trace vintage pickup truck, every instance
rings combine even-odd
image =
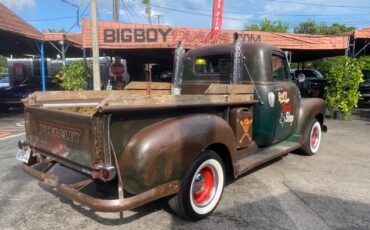
[[[25,109],[24,114],[27,140],[19,141],[17,158],[23,161],[23,170],[55,189],[61,194],[96,211],[109,212],[120,212],[134,208],[154,200],[167,197],[169,205],[174,212],[187,219],[196,220],[206,217],[215,209],[221,198],[227,174],[235,178],[263,163],[296,150],[307,155],[313,155],[318,152],[323,132],[327,130],[324,124],[325,102],[321,99],[302,99],[296,85],[291,82],[287,60],[282,50],[271,45],[235,42],[234,44],[212,45],[193,49],[175,58],[174,83],[132,82],[122,91],[47,92],[36,92],[24,100]],[[92,183],[102,184],[106,183],[115,184],[118,192],[114,199],[100,198],[82,190]],[[52,168],[56,164],[88,176],[88,179],[69,184],[62,183]]]

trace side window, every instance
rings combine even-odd
[[[285,81],[289,80],[289,77],[287,71],[287,67],[285,58],[279,55],[275,55],[273,54],[271,58],[272,63],[273,81]]]
[[[195,59],[194,68],[195,75],[196,74],[222,74],[229,75],[231,71],[231,58],[230,54],[223,54],[219,55],[216,55],[200,56]]]

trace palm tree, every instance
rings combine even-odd
[[[151,6],[151,0],[142,0],[142,2],[145,6],[145,11],[147,15],[149,24],[151,24],[152,11]]]

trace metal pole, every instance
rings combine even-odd
[[[119,4],[119,0],[113,0],[113,20],[118,22],[119,20],[119,7],[120,9]]]
[[[147,69],[148,73],[147,78],[148,82],[147,83],[147,95],[151,95],[151,84],[152,80],[151,71],[150,64],[147,64]]]
[[[46,91],[45,77],[45,73],[44,58],[44,45],[42,41],[41,44],[40,49],[41,63],[41,67],[42,83],[42,90],[45,91]]]
[[[87,59],[86,61],[86,49],[84,48],[82,49],[83,53],[83,61],[86,66]]]
[[[84,79],[87,80],[87,76],[88,70],[87,66],[86,53],[86,49],[84,48],[82,49],[83,53],[83,63],[84,71],[83,76],[84,74]],[[88,81],[89,86],[92,84],[90,83],[92,82]]]
[[[163,17],[164,16],[160,14],[156,15],[157,17],[157,22],[159,26],[160,24],[161,19],[160,21],[161,17]]]
[[[65,55],[65,46],[64,41],[65,40],[61,41],[61,52],[62,56],[63,66],[67,65],[66,64]]]
[[[100,68],[99,53],[98,34],[97,11],[97,7],[96,0],[91,0],[91,4],[90,8],[91,8],[92,28],[92,43],[93,63],[93,74],[94,90],[100,90],[101,88]]]

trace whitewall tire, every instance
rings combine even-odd
[[[225,174],[224,165],[221,158],[213,151],[209,150],[206,150],[197,158],[185,176],[179,193],[173,197],[169,199],[169,205],[174,212],[187,219],[194,220],[202,219],[210,215],[217,206],[221,198],[223,191],[225,180]]]

